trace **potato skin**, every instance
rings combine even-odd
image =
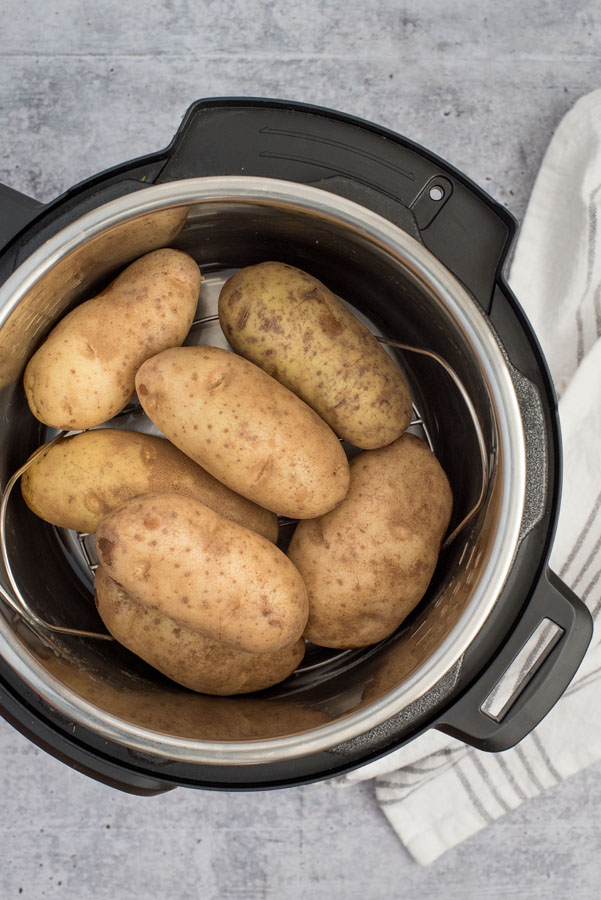
[[[278,537],[277,516],[229,490],[165,439],[143,433],[117,429],[98,429],[62,439],[39,456],[21,478],[21,490],[26,503],[35,514],[54,525],[94,534],[103,515],[139,494],[171,491],[195,498],[220,514],[276,542]]]
[[[24,386],[31,413],[44,424],[64,430],[76,430],[95,427],[116,415],[127,403],[133,393],[135,373],[143,361],[163,349],[183,343],[192,323],[197,304],[201,276],[197,265],[190,256],[178,250],[162,249],[146,254],[131,264],[100,294],[76,307],[59,322],[29,361],[24,374]]]
[[[303,633],[308,613],[306,588],[300,574],[282,552],[260,535],[224,518],[197,501],[174,493],[140,495],[102,518],[94,537],[99,561],[111,578],[140,601],[156,608],[176,622],[198,631],[202,635],[235,648],[252,652],[275,652],[295,643]]]
[[[298,523],[287,554],[306,580],[310,611],[305,637],[317,645],[336,648],[360,647],[380,641],[395,630],[422,598],[432,577],[452,509],[452,494],[446,475],[425,443],[412,434],[406,434],[385,448],[361,453],[351,461],[351,483],[347,497],[336,509],[318,519]]]
[[[347,493],[349,476],[347,459],[334,433],[319,416],[296,396],[255,365],[228,351],[213,346],[170,348],[143,364],[136,375],[136,389],[145,412],[171,442],[231,489],[269,510],[294,518],[310,518],[332,509]]]
[[[0,329],[0,385],[6,385],[22,377],[25,364],[39,345],[50,321],[59,321],[65,310],[74,300],[90,294],[90,288],[104,272],[108,274],[117,272],[145,253],[168,246],[183,228],[187,218],[187,207],[161,209],[123,221],[98,235],[92,241],[82,244],[65,256],[37,282],[35,287],[21,300]]]
[[[110,578],[100,566],[94,580],[96,606],[105,625],[115,639],[172,680],[192,690],[203,693],[223,696],[258,691],[283,681],[294,671],[304,656],[305,646],[302,638],[287,648],[271,653],[252,653],[227,647],[202,635],[133,597]]]
[[[338,435],[357,447],[371,449],[387,445],[400,436],[410,424],[412,413],[411,393],[403,373],[365,325],[319,280],[297,268],[277,262],[267,262],[241,269],[224,284],[219,297],[219,319],[227,340],[236,351],[259,366],[299,396],[319,414]]]

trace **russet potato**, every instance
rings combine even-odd
[[[21,480],[22,493],[27,504],[36,515],[57,526],[94,534],[103,515],[140,493],[175,492],[198,500],[228,519],[233,520],[275,542],[278,537],[278,525],[276,516],[230,490],[166,440],[155,436],[126,430],[103,428],[64,438],[40,454],[26,471]]]
[[[256,366],[233,353],[216,347],[200,346],[166,350],[145,362],[136,374],[136,390],[145,412],[166,437],[192,459],[233,490],[269,510],[294,518],[310,518],[332,509],[347,494],[349,470],[345,454],[332,430],[312,409],[291,392]]]
[[[100,565],[127,592],[175,621],[227,646],[252,652],[275,652],[294,644],[302,635],[308,615],[307,594],[303,579],[288,558],[265,538],[223,517],[196,500],[174,493],[140,495],[106,515],[100,522],[95,535],[95,545]]]
[[[304,637],[318,645],[335,648],[363,647],[381,640],[393,632],[421,600],[431,580],[452,510],[452,494],[447,478],[440,465],[425,443],[412,434],[406,434],[385,448],[363,452],[351,461],[351,482],[347,497],[337,508],[321,517],[298,523],[287,554],[306,581],[309,599],[309,618]]]
[[[412,413],[411,392],[402,371],[364,324],[319,280],[297,268],[278,262],[265,262],[241,269],[224,284],[219,297],[219,316],[222,329],[232,347],[298,395],[320,415],[338,435],[357,447],[371,449],[387,445],[400,436],[410,424]]]
[[[172,680],[194,691],[215,695],[229,695],[247,693],[264,689],[282,681],[294,671],[304,657],[305,647],[302,637],[291,645],[280,650],[268,653],[253,653],[228,647],[205,636],[129,594],[107,575],[103,567],[98,568],[94,582],[96,606],[105,625],[116,640]]]
[[[126,268],[102,293],[78,306],[61,319],[29,361],[24,374],[24,386],[31,413],[44,424],[67,431],[92,428],[112,418],[125,406],[133,394],[135,373],[143,362],[163,349],[182,344],[191,326],[198,300],[201,277],[197,264],[188,254],[172,249],[160,249],[142,256]]]

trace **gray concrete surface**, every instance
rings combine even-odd
[[[210,2],[121,0],[55,0],[53,4],[0,0],[0,181],[45,201],[79,180],[120,161],[165,146],[190,102],[200,96],[245,94],[292,98],[339,108],[403,132],[453,162],[521,217],[544,150],[560,117],[579,96],[601,85],[601,12],[597,0],[510,2],[423,0],[413,3],[306,0],[302,3],[214,0]],[[281,792],[247,795],[201,793],[179,790],[156,799],[141,799],[119,794],[64,767],[0,721],[0,897],[124,900],[128,898],[345,898],[434,898],[478,900],[483,897],[598,899],[601,870],[601,766],[595,766],[486,829],[425,871],[411,861],[377,807],[370,783],[341,791],[323,784]]]

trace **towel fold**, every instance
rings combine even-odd
[[[601,758],[601,644],[598,618],[601,607],[601,89],[581,98],[558,125],[537,177],[516,248],[509,283],[524,308],[543,347],[558,393],[564,452],[563,493],[558,527],[550,566],[586,602],[596,621],[592,644],[572,684],[548,716],[517,747],[496,755],[478,751],[433,730],[387,757],[337,780],[337,784],[349,784],[375,777],[378,802],[403,843],[418,863],[430,864],[445,852],[520,804]]]

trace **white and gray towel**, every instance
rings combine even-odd
[[[511,268],[510,282],[541,342],[557,388],[564,448],[563,492],[558,529],[551,560],[552,567],[587,604],[596,620],[591,646],[571,686],[544,721],[519,746],[499,754],[480,752],[433,730],[385,758],[337,780],[342,785],[376,777],[376,797],[401,840],[419,864],[430,864],[445,852],[515,807],[601,758],[601,630],[597,619],[601,610],[601,93],[600,89],[580,99],[559,125],[545,156],[533,190]]]

